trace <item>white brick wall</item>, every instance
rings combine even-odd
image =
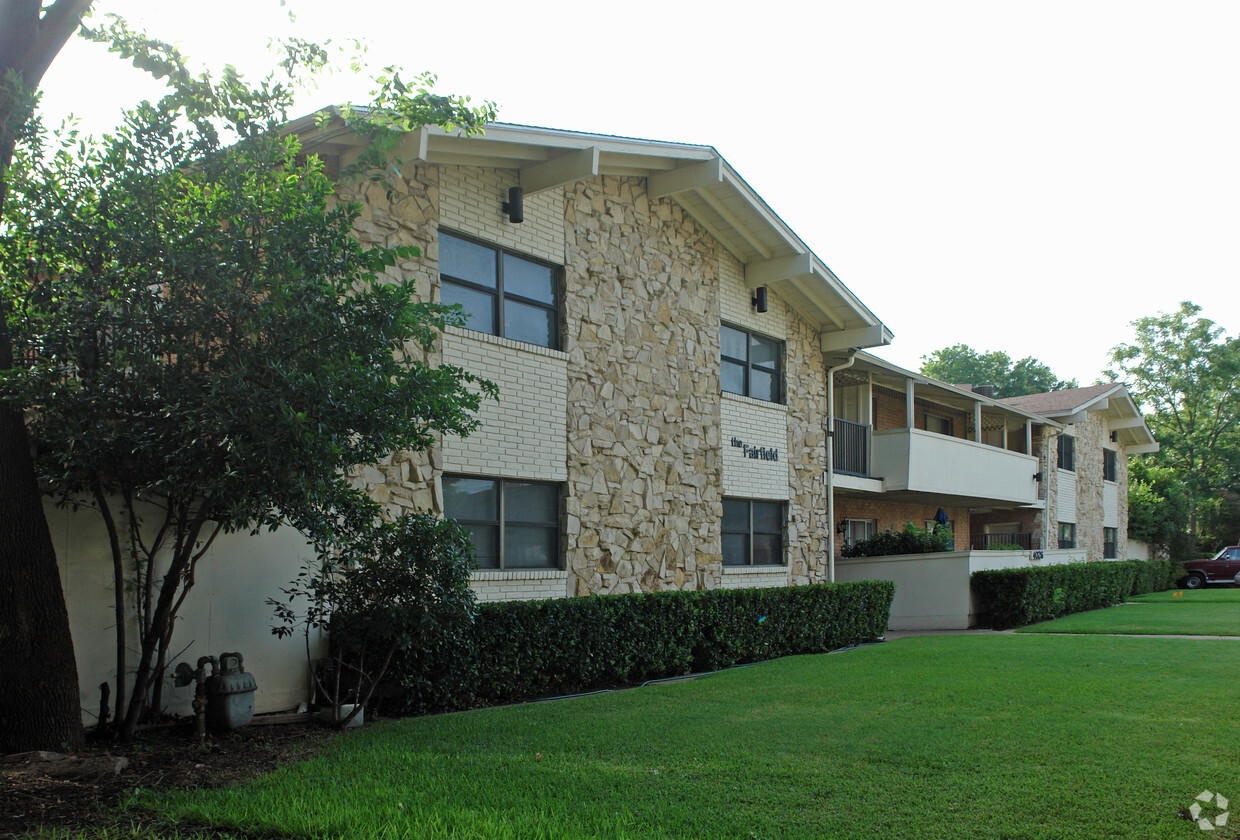
[[[1103,486],[1103,527],[1119,528],[1119,488],[1115,483],[1105,482]]]
[[[566,433],[567,353],[448,326],[442,339],[444,363],[456,365],[498,385],[499,401],[484,399],[478,415],[482,425],[467,438],[446,437],[442,447],[445,472],[551,481],[566,481],[567,441]]]
[[[524,221],[518,224],[510,223],[501,206],[508,199],[508,188],[519,184],[518,170],[457,166],[440,166],[440,224],[444,227],[473,235],[487,241],[561,265],[565,264],[565,196],[563,187],[552,188],[524,198]]]
[[[520,570],[510,571],[480,570],[471,573],[470,585],[480,601],[536,600],[567,597],[567,571],[546,569],[542,570]]]
[[[729,589],[752,588],[786,586],[792,585],[790,573],[790,569],[786,566],[774,567],[752,567],[724,566],[719,588]]]
[[[724,495],[729,497],[787,500],[790,496],[788,453],[787,409],[784,405],[765,402],[724,392],[721,401],[721,433],[723,484]],[[761,447],[778,450],[778,461],[746,457],[742,448],[733,445],[733,437],[750,447]]]
[[[721,319],[725,322],[739,326],[779,340],[787,340],[788,309],[786,304],[768,288],[768,313],[758,313],[751,304],[753,294],[745,284],[743,267],[731,254],[721,251],[719,261],[720,283],[720,303]]]
[[[1075,472],[1064,470],[1058,470],[1057,482],[1058,486],[1056,501],[1056,521],[1061,522],[1069,522],[1074,523],[1078,521],[1076,501],[1077,497],[1077,480]]]

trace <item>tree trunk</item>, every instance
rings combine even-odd
[[[78,749],[84,741],[75,657],[57,561],[38,489],[22,412],[0,408],[0,594],[0,733],[0,754],[39,749]],[[0,318],[0,368],[11,367],[11,347],[5,326]]]
[[[43,509],[22,410],[0,406],[0,594],[0,753],[42,749],[80,748],[84,741],[75,657],[56,556]],[[51,62],[91,4],[89,0],[60,0],[43,10],[41,0],[5,0],[0,3],[0,77],[15,73],[30,91],[36,89]],[[6,198],[5,179],[14,149],[14,101],[0,92],[0,211]],[[13,366],[12,346],[6,320],[11,302],[0,297],[0,370]]]

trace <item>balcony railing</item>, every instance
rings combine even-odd
[[[1034,533],[1028,532],[1020,533],[994,533],[972,534],[970,538],[970,550],[982,550],[1009,549],[1013,546],[1018,546],[1023,550],[1032,550]]]
[[[833,455],[834,472],[859,476],[869,476],[869,426],[840,419],[834,419]]]

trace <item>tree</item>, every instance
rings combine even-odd
[[[78,694],[77,668],[55,553],[43,508],[21,407],[0,404],[0,593],[0,674],[7,675],[0,693],[0,753],[39,748],[78,747],[83,741]],[[88,0],[57,0],[45,7],[42,0],[6,0],[0,4],[0,214],[8,204],[8,172],[14,150],[33,102],[33,96],[49,66],[92,3]],[[14,302],[0,290],[0,374],[13,368],[14,358],[6,321]]]
[[[1154,554],[1168,557],[1174,560],[1183,560],[1190,556],[1192,548],[1188,535],[1189,506],[1187,489],[1173,469],[1152,465],[1148,458],[1138,457],[1129,461],[1128,524],[1128,535],[1148,545]]]
[[[158,104],[142,103],[117,132],[96,143],[69,136],[50,148],[44,134],[35,134],[10,171],[16,200],[5,214],[2,293],[21,304],[8,314],[20,364],[0,374],[0,395],[7,405],[28,411],[44,480],[63,503],[91,500],[107,525],[118,588],[129,560],[137,593],[140,655],[121,730],[127,740],[148,709],[157,713],[175,618],[194,582],[195,569],[219,533],[291,523],[321,546],[344,543],[372,527],[378,508],[345,480],[344,470],[396,450],[426,448],[437,433],[467,434],[480,396],[465,387],[476,380],[460,369],[421,361],[443,324],[462,322],[454,308],[416,302],[416,285],[399,268],[418,256],[415,248],[362,248],[350,234],[360,208],[333,204],[334,184],[294,138],[278,133],[291,100],[287,88],[268,79],[252,88],[232,72],[218,81],[186,75],[175,49],[130,33],[119,20],[99,36],[170,80],[174,91]],[[408,86],[394,70],[381,78],[379,102],[352,123],[379,140],[422,120],[477,131],[495,109],[431,93],[432,76]],[[300,61],[322,59],[312,45],[296,44],[289,53]],[[125,671],[123,638],[118,638],[118,674]]]
[[[1048,367],[1032,357],[1026,357],[1013,364],[1009,356],[1001,351],[979,353],[965,344],[957,344],[923,356],[922,373],[953,384],[994,385],[994,398],[1011,397],[1077,387],[1076,380],[1059,380]]]
[[[1204,502],[1236,487],[1240,480],[1240,395],[1234,388],[1240,369],[1240,341],[1228,338],[1223,328],[1201,315],[1201,307],[1186,301],[1176,311],[1134,320],[1135,340],[1112,349],[1112,367],[1104,373],[1112,380],[1123,380],[1147,413],[1147,422],[1161,447],[1155,463],[1172,468],[1188,490],[1188,530],[1195,537],[1199,535],[1199,511]]]

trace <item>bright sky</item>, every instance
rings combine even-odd
[[[1240,302],[1240,113],[1240,4],[1233,0],[1013,2],[948,0],[714,2],[393,2],[389,0],[215,0],[211,4],[148,0],[98,0],[97,10],[115,11],[214,68],[229,62],[256,74],[270,64],[264,46],[273,35],[367,40],[371,65],[437,72],[440,90],[496,101],[505,122],[714,146],[892,331],[896,342],[879,355],[914,370],[931,351],[956,343],[1041,359],[1061,377],[1092,384],[1109,360],[1109,348],[1132,337],[1129,321],[1192,301],[1235,336]],[[119,108],[159,91],[115,57],[75,38],[45,78],[45,108],[52,115],[76,112],[91,129],[110,127]],[[304,99],[306,113],[335,101],[366,101],[367,79],[344,73]]]

